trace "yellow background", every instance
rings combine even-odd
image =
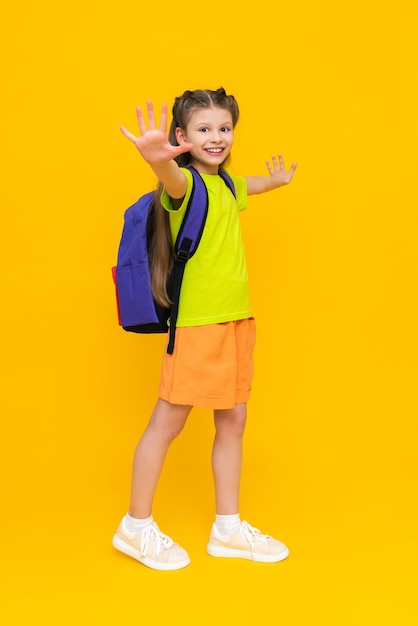
[[[416,331],[417,243],[417,6],[415,1],[379,2],[321,0],[248,5],[232,0],[228,3],[174,3],[28,2],[9,3],[2,12],[1,183],[1,378],[2,394],[1,477],[1,619],[3,624],[235,624],[402,625],[417,624],[417,335]],[[195,410],[182,436],[172,445],[153,511],[161,527],[189,550],[193,564],[178,573],[154,572],[115,552],[109,541],[128,504],[132,452],[155,401],[163,337],[132,336],[118,329],[110,270],[115,260],[124,209],[154,184],[153,177],[118,129],[120,124],[136,130],[134,107],[151,96],[158,107],[186,89],[222,86],[237,97],[242,111],[230,171],[241,174],[265,173],[264,161],[274,150],[299,166],[292,186],[252,200],[243,218],[255,313],[258,323],[257,366],[246,439],[241,514],[253,524],[287,542],[292,557],[276,566],[210,558],[204,551],[214,514],[210,456],[213,427],[210,412]]]

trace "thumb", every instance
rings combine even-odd
[[[182,144],[178,146],[178,154],[182,154],[182,153],[190,151],[193,149],[193,145],[192,143],[184,142]]]

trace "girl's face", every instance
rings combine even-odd
[[[198,108],[192,113],[185,130],[178,128],[176,130],[176,135],[178,143],[180,144],[186,141],[193,144],[193,148],[191,151],[191,165],[197,169],[200,173],[213,174],[217,174],[219,170],[219,166],[223,163],[229,154],[234,140],[234,133],[231,113],[226,109],[217,108]]]

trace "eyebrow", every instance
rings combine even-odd
[[[210,126],[211,124],[210,122],[204,121],[198,121],[194,124],[197,126],[202,126],[200,125],[206,126]],[[232,125],[232,121],[230,120],[218,124],[222,127],[228,125]]]

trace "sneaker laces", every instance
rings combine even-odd
[[[166,550],[172,548],[174,544],[173,540],[168,536],[161,532],[157,524],[154,521],[152,524],[145,528],[141,534],[141,540],[140,551],[142,556],[146,556],[149,546],[150,541],[155,541],[156,545],[156,555],[160,554],[161,550]]]
[[[261,533],[260,530],[252,526],[246,521],[242,521],[238,530],[238,531],[243,533],[249,543],[253,545],[256,542],[266,543],[267,539],[271,537]]]

